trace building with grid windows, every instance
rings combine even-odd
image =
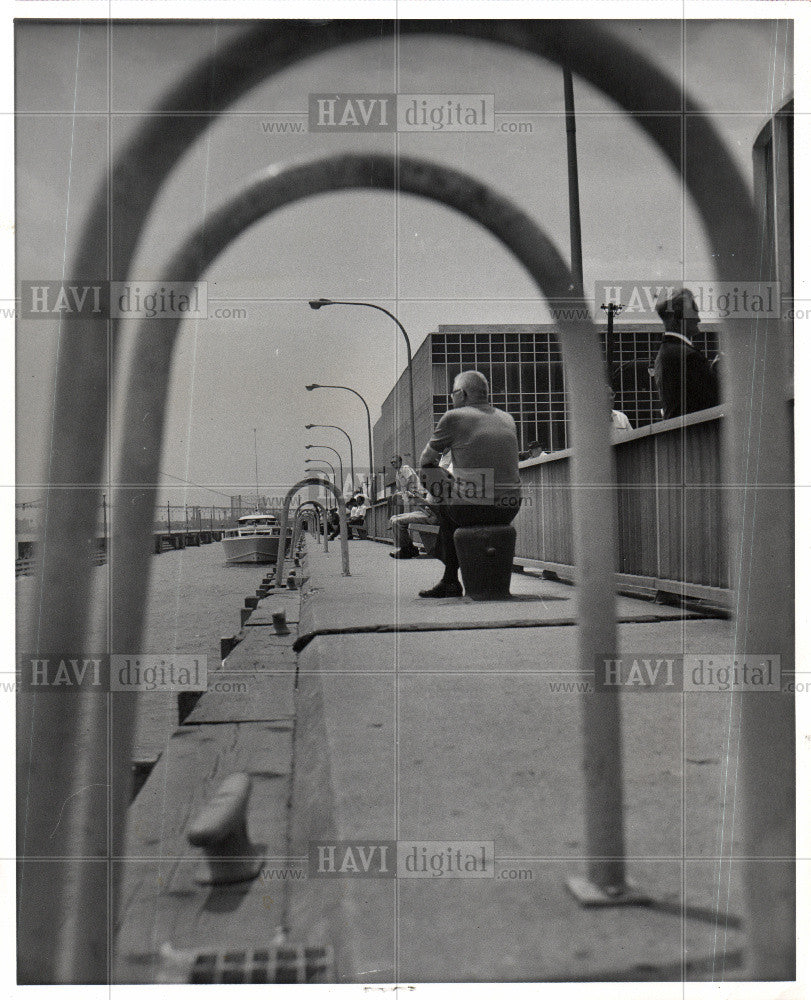
[[[555,324],[441,325],[423,341],[413,358],[416,436],[418,450],[428,441],[435,423],[451,405],[450,392],[454,379],[463,370],[477,369],[489,379],[492,404],[510,413],[516,421],[522,451],[537,440],[548,453],[568,447],[566,384]],[[634,428],[660,420],[660,404],[650,371],[664,331],[661,323],[622,324],[615,321],[612,384],[615,391],[615,408],[625,412]],[[410,456],[409,429],[408,375],[405,371],[382,405],[381,416],[374,428],[374,442],[379,471],[384,466],[386,484],[393,479],[389,459],[398,453],[412,466],[419,456]],[[717,336],[704,328],[694,342],[711,359],[717,352]]]

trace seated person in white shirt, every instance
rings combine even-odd
[[[403,462],[401,456],[396,456],[391,463],[395,470],[398,495],[405,508],[405,512],[391,517],[390,522],[397,547],[389,556],[393,559],[409,559],[418,556],[419,552],[410,535],[409,527],[414,524],[438,524],[438,519],[433,509],[432,501],[416,472]],[[451,452],[447,452],[440,462],[440,467],[452,474]]]
[[[349,537],[354,538],[353,534],[351,530],[352,526],[359,527],[365,525],[365,515],[369,505],[367,498],[362,493],[358,493],[347,502],[348,525],[350,529]]]

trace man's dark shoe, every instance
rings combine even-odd
[[[389,553],[390,557],[394,559],[408,559],[415,558],[419,555],[417,549],[411,550],[405,550],[401,549]]]
[[[463,587],[457,582],[449,582],[441,581],[436,586],[428,590],[419,591],[420,598],[437,598],[460,597],[463,595]]]

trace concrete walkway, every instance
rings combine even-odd
[[[580,760],[580,705],[588,678],[577,661],[577,589],[524,574],[513,575],[514,602],[478,603],[465,599],[421,600],[416,591],[437,582],[441,567],[433,560],[392,561],[387,547],[371,542],[350,542],[351,578],[341,577],[338,547],[326,554],[310,540],[300,624],[290,855],[304,858],[313,842],[492,841],[496,867],[492,878],[311,877],[291,888],[290,939],[335,945],[339,979],[365,982],[735,979],[744,976],[739,867],[731,858],[735,776],[726,772],[727,745],[736,732],[735,701],[725,694],[622,694],[628,876],[655,898],[650,906],[582,910],[565,888],[567,875],[584,873],[584,792]],[[679,610],[633,599],[618,599],[620,652],[653,655],[724,652],[729,647],[729,623],[685,617]]]

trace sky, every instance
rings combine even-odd
[[[306,443],[324,442],[348,455],[342,435],[334,431],[306,432],[304,423],[338,424],[351,434],[358,466],[366,450],[365,411],[351,393],[304,390],[308,382],[351,385],[366,397],[374,419],[406,362],[402,340],[394,324],[375,310],[341,307],[311,311],[306,300],[322,296],[373,301],[395,312],[409,331],[415,351],[428,333],[445,323],[550,322],[551,315],[527,276],[493,237],[444,207],[408,196],[353,192],[314,197],[290,206],[250,228],[221,255],[207,273],[210,318],[183,323],[173,371],[158,503],[225,504],[225,494],[255,493],[253,429],[257,430],[260,492],[273,495],[302,474]],[[568,203],[562,73],[555,65],[487,43],[430,37],[364,42],[302,62],[249,92],[229,108],[188,151],[166,183],[150,216],[129,278],[152,280],[198,224],[268,165],[353,150],[419,156],[469,172],[520,204],[569,257]],[[106,168],[107,142],[117,149],[173,80],[243,27],[231,23],[117,24],[109,41],[106,24],[18,23],[16,42],[17,118],[17,279],[59,279],[74,254],[91,198]],[[585,288],[598,281],[713,276],[713,264],[700,226],[672,170],[630,117],[576,77],[575,92]],[[709,112],[746,178],[751,178],[751,143],[766,120],[791,94],[793,71],[785,21],[603,21],[605,33],[640,49]],[[306,132],[308,93],[494,94],[495,132],[326,134]],[[18,500],[36,498],[48,449],[53,382],[60,332],[57,322],[17,321]],[[213,307],[243,310],[238,318],[213,318]],[[273,131],[271,124],[301,122],[303,131]],[[134,332],[126,328],[125,357]]]

